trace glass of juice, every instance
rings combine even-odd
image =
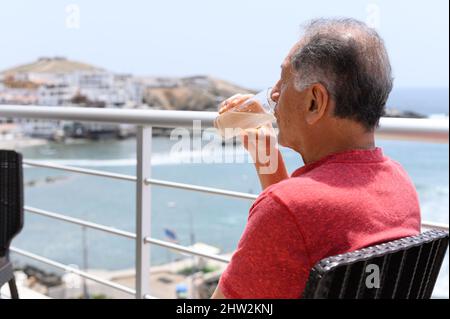
[[[258,93],[241,104],[221,114],[215,119],[214,124],[215,127],[224,138],[231,138],[240,135],[241,131],[247,129],[258,128],[262,126],[277,121],[273,115],[276,104],[271,97],[272,88],[268,88]]]

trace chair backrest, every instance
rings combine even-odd
[[[10,243],[14,236],[19,233],[23,226],[24,219],[23,206],[23,177],[22,158],[21,154],[14,151],[6,150],[0,150],[0,257],[5,256],[9,248]]]
[[[431,297],[448,245],[448,232],[432,230],[416,236],[408,237],[374,246],[343,254],[326,258],[317,263],[312,269],[302,297],[314,299],[391,299],[395,298],[406,299],[427,299]]]

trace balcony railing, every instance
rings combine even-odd
[[[211,127],[217,114],[213,112],[141,110],[108,109],[63,107],[0,105],[0,118],[13,118],[36,119],[125,124],[132,124],[137,126],[137,155],[136,176],[132,176],[96,170],[38,162],[31,160],[24,159],[24,165],[48,168],[102,177],[129,181],[135,183],[136,191],[136,233],[129,232],[52,212],[28,206],[23,207],[27,212],[101,231],[117,236],[124,237],[135,241],[136,264],[135,289],[130,288],[101,278],[75,268],[11,246],[11,251],[24,256],[63,270],[132,295],[139,299],[146,298],[155,298],[150,294],[149,280],[150,258],[150,244],[159,246],[185,253],[227,263],[228,259],[218,255],[209,254],[193,249],[151,237],[151,186],[175,188],[253,201],[257,195],[221,189],[154,179],[151,176],[151,165],[145,165],[151,162],[152,127],[162,127],[169,128],[184,127],[191,128],[194,120],[200,120],[203,126]],[[449,143],[449,119],[420,119],[382,118],[377,133],[378,137],[391,139],[414,140],[443,143]],[[429,222],[423,222],[421,227],[443,229],[448,231],[448,225]]]

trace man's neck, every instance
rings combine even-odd
[[[331,154],[354,150],[366,150],[375,148],[375,141],[374,132],[367,132],[363,130],[358,132],[354,130],[349,130],[342,132],[336,132],[327,136],[323,136],[321,140],[317,141],[312,145],[307,146],[300,152],[305,164],[309,164],[317,161]]]

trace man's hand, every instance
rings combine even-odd
[[[241,140],[245,149],[249,152],[255,164],[263,189],[270,185],[288,177],[284,163],[280,152],[278,146],[276,133],[271,124],[267,124],[258,128],[242,130],[241,136]],[[254,96],[250,94],[237,94],[220,103],[219,110],[219,114],[221,114],[235,108],[239,108],[249,99]],[[259,113],[262,111],[261,106],[257,103],[250,103],[238,111]]]
[[[275,172],[278,161],[278,147],[276,133],[271,124],[267,124],[258,128],[242,130],[241,139],[244,147],[250,154],[255,163],[255,165],[261,174],[270,174]],[[244,104],[254,96],[250,94],[236,94],[220,104],[219,115],[230,110],[236,108],[241,112],[248,112],[259,113],[264,112],[260,105],[256,102],[247,104],[244,108],[238,108]]]
[[[277,170],[278,164],[278,158],[279,152],[276,133],[271,124],[267,124],[255,129],[248,129],[242,132],[241,137],[244,146],[251,155],[259,174],[272,174]]]

